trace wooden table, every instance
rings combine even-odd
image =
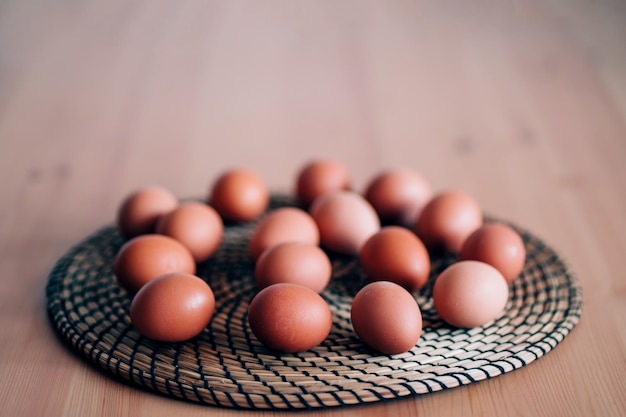
[[[427,176],[436,190],[456,188],[472,193],[487,211],[512,221],[538,234],[568,261],[585,290],[582,321],[557,349],[526,367],[494,379],[431,395],[364,406],[301,413],[308,416],[464,415],[593,416],[626,416],[626,145],[626,6],[620,1],[418,2],[400,1],[368,2],[106,1],[14,1],[0,5],[0,416],[88,416],[253,415],[258,413],[204,407],[161,397],[121,383],[92,368],[59,342],[46,315],[44,289],[51,266],[73,245],[112,220],[123,196],[140,186],[158,182],[181,196],[203,196],[218,173],[232,166],[246,166],[260,173],[273,190],[291,192],[298,167],[312,158],[330,156],[344,161],[352,170],[355,188],[361,189],[376,171],[389,166],[410,166]]]

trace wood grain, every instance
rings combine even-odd
[[[351,168],[357,190],[376,172],[388,166],[405,165],[423,172],[437,189],[461,188],[475,195],[486,211],[516,222],[543,238],[561,253],[583,284],[585,303],[581,323],[554,352],[525,368],[489,381],[432,395],[366,406],[298,413],[309,416],[475,415],[590,416],[626,416],[626,328],[621,321],[626,314],[626,89],[626,3],[619,1],[565,1],[463,2],[363,1],[321,2],[163,1],[7,1],[0,3],[0,355],[0,416],[32,416],[251,415],[256,413],[204,407],[160,397],[113,380],[79,359],[58,340],[46,317],[44,287],[52,264],[71,246],[113,219],[117,205],[128,192],[145,184],[160,183],[182,196],[204,196],[213,177],[230,166],[246,166],[258,171],[274,190],[290,191],[298,168],[310,158],[325,156],[340,158]]]

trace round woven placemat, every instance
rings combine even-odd
[[[247,307],[256,290],[253,278],[254,265],[247,252],[248,239],[255,226],[251,224],[226,226],[222,246],[212,259],[199,265],[198,274],[210,284],[216,296],[216,311],[210,325],[197,338],[181,343],[158,343],[142,337],[133,327],[128,315],[131,298],[117,283],[112,268],[114,256],[124,242],[113,226],[106,227],[76,246],[60,259],[50,274],[47,288],[48,308],[51,321],[62,338],[86,359],[114,375],[165,395],[204,404],[247,409],[303,409],[365,403],[429,393],[472,383],[513,371],[543,356],[561,342],[579,321],[582,305],[581,288],[559,256],[539,239],[520,229],[528,254],[524,271],[511,286],[508,303],[501,316],[486,325],[471,329],[459,329],[448,326],[438,318],[431,300],[432,282],[435,276],[456,259],[450,255],[433,260],[431,279],[423,289],[415,295],[423,314],[423,333],[417,345],[405,354],[385,356],[369,350],[355,336],[350,323],[350,305],[353,297],[366,281],[354,257],[332,256],[334,276],[323,296],[330,305],[334,317],[331,334],[321,345],[309,351],[296,354],[282,354],[269,351],[255,339],[247,323]],[[270,209],[294,204],[287,196],[274,196]]]

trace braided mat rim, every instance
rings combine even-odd
[[[128,316],[131,298],[117,283],[112,270],[114,256],[124,242],[113,226],[107,226],[77,245],[59,260],[50,274],[47,287],[47,306],[51,322],[61,337],[79,354],[108,373],[164,395],[203,404],[242,409],[304,409],[368,403],[435,392],[489,379],[525,366],[554,349],[578,323],[582,308],[582,291],[576,279],[559,256],[538,238],[514,226],[522,235],[527,251],[527,261],[523,273],[511,284],[508,303],[500,316],[486,325],[471,329],[456,329],[441,322],[433,307],[431,296],[433,278],[455,259],[451,254],[433,260],[430,282],[415,295],[422,311],[424,326],[420,340],[410,352],[391,356],[380,355],[364,346],[355,336],[350,323],[350,306],[353,296],[366,282],[355,258],[332,255],[334,279],[322,295],[331,306],[333,325],[330,336],[320,345],[310,351],[294,354],[278,354],[268,350],[255,339],[247,324],[247,305],[256,292],[253,277],[254,265],[247,252],[248,239],[255,225],[251,224],[226,226],[221,248],[210,260],[198,265],[198,274],[210,284],[216,296],[216,312],[207,329],[194,339],[180,343],[158,343],[145,338],[135,331]],[[269,210],[294,204],[287,196],[274,196]]]

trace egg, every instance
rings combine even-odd
[[[156,232],[174,238],[187,247],[193,256],[196,262],[201,262],[209,258],[218,248],[221,242],[223,231],[223,223],[221,218],[217,212],[211,207],[203,203],[197,202],[185,202],[169,213],[161,217],[156,228]]]
[[[317,224],[320,232],[320,240],[322,245],[334,252],[351,255],[357,255],[366,241],[380,229],[380,221],[373,207],[361,196],[354,192],[348,191],[336,191],[320,197],[311,205],[310,212]]]
[[[349,171],[345,165],[338,161],[333,159],[322,159],[310,162],[301,169],[297,176],[295,193],[297,198],[303,205],[308,207],[315,199],[327,193],[349,189],[351,180]]]
[[[490,264],[500,271],[509,284],[522,272],[525,263],[526,253],[524,243],[520,235],[516,231],[506,224],[494,222],[486,224],[475,231],[467,238],[463,245],[459,255],[462,260],[475,260],[484,262]]]
[[[418,172],[405,168],[388,169],[377,175],[368,185],[364,194],[366,198],[372,205],[377,212],[383,223],[411,226],[415,224],[422,209],[432,197],[432,190],[428,181]]]
[[[483,325],[496,318],[504,309],[508,300],[508,285],[501,273],[495,268],[488,264],[482,262],[469,260],[457,262],[448,267],[437,277],[433,287],[433,301],[435,309],[441,318],[446,322],[454,326],[464,328],[470,328]]]
[[[468,194],[461,191],[448,191],[439,194],[432,198],[422,211],[415,227],[415,231],[429,249],[436,250],[445,250],[453,252],[459,252],[466,238],[483,224],[482,210],[474,198]]]
[[[303,210],[292,207],[283,207],[275,210],[270,213],[261,220],[255,228],[250,238],[249,249],[251,255],[255,260],[266,249],[277,244],[291,241],[307,243],[314,245],[319,245],[320,239],[318,227],[311,215]]]
[[[325,300],[316,292],[309,288],[294,283],[279,283],[267,287],[259,292],[250,302],[248,310],[248,320],[250,328],[258,340],[268,348],[272,350],[290,353],[306,351],[320,344],[329,335],[332,325],[332,317],[330,309]]]
[[[245,222],[253,220],[262,214],[266,209],[269,203],[269,191],[266,185],[260,177],[255,173],[249,170],[237,168],[230,170],[219,176],[211,189],[209,199],[210,203],[217,211],[224,220],[238,222]]]
[[[402,287],[394,283],[386,281],[379,281],[368,284],[357,293],[352,302],[350,314],[353,328],[358,338],[369,347],[384,354],[396,354],[406,352],[416,345],[422,332],[422,318],[420,309],[416,301],[410,293]]]
[[[361,249],[359,256],[361,266],[369,281],[390,281],[400,285],[409,291],[413,292],[423,287],[427,281],[430,273],[430,259],[427,249],[418,237],[408,229],[398,226],[386,226],[369,238]]]
[[[148,234],[136,237],[128,241],[120,248],[114,260],[114,272],[120,285],[131,293],[135,293],[143,286],[158,276],[172,272],[182,272],[194,274],[196,270],[195,260],[189,250],[177,240],[167,236],[155,234]]]
[[[152,233],[159,218],[177,207],[179,203],[177,197],[170,191],[165,188],[158,186],[149,186],[138,190],[126,197],[120,206],[117,213],[116,223],[120,234],[126,238],[131,238],[143,234]]]
[[[257,261],[255,267],[255,281],[258,288],[262,289],[273,284],[285,282],[299,284],[321,293],[329,283],[332,273],[332,266],[328,257],[322,249],[312,244],[297,242],[288,242],[273,246],[264,251]]]
[[[158,277],[151,281],[141,288],[131,302],[130,313],[131,322],[138,332],[150,339],[166,342],[178,342],[187,340],[198,335],[210,323],[215,307],[215,300],[213,292],[208,284],[197,276],[184,273],[169,273]]]

